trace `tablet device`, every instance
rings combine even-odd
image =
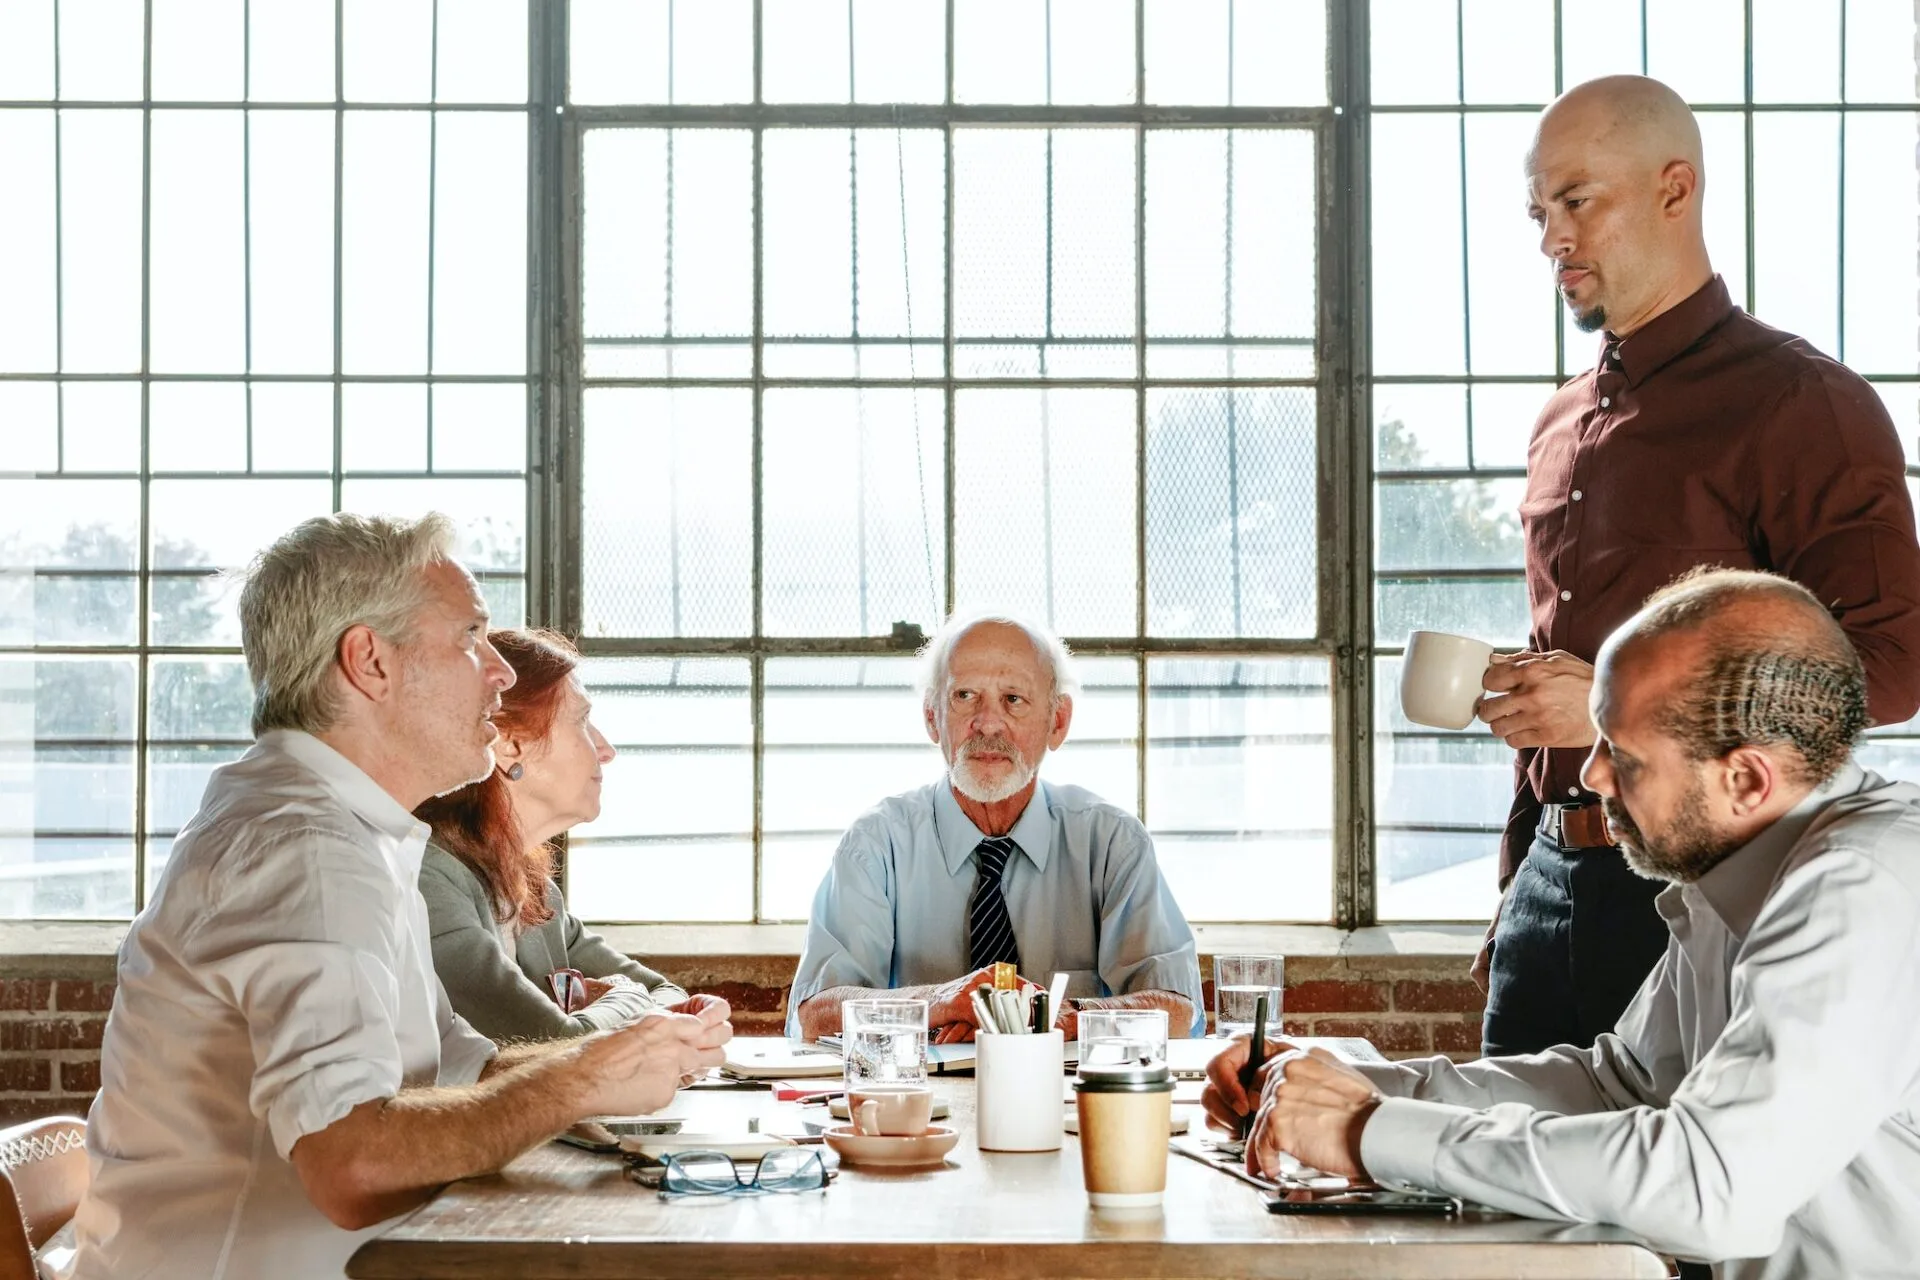
[[[1402,1191],[1383,1188],[1368,1189],[1315,1190],[1304,1188],[1289,1188],[1266,1198],[1268,1211],[1274,1213],[1333,1214],[1397,1214],[1410,1213],[1458,1215],[1462,1203],[1453,1197],[1431,1193]]]

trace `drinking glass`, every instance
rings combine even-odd
[[[1264,994],[1268,999],[1268,1035],[1279,1035],[1284,987],[1284,957],[1277,955],[1215,955],[1213,962],[1215,998],[1215,1032],[1225,1037],[1253,1031],[1257,999]]]
[[[845,1065],[845,1083],[849,1092],[875,1085],[925,1085],[928,1029],[928,1003],[923,1000],[885,999],[846,1000],[842,1006],[842,1043]]]
[[[1165,1010],[1105,1009],[1082,1009],[1078,1015],[1079,1062],[1083,1066],[1112,1066],[1130,1062],[1150,1062],[1165,1063],[1167,1056],[1168,1018]]]

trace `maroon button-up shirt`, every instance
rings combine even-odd
[[[1624,340],[1608,339],[1597,367],[1567,381],[1548,401],[1532,433],[1522,517],[1533,651],[1560,649],[1592,662],[1607,635],[1634,614],[1650,593],[1699,565],[1772,570],[1799,581],[1827,603],[1852,639],[1866,668],[1871,715],[1880,723],[1904,722],[1920,704],[1920,556],[1902,449],[1882,402],[1865,380],[1800,339],[1770,327],[1734,307],[1720,277]],[[1500,876],[1503,885],[1526,854],[1543,804],[1592,801],[1579,782],[1585,750],[1534,748],[1517,752],[1515,801],[1503,836]]]

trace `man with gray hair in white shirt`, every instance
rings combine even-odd
[[[1591,706],[1598,737],[1583,773],[1634,869],[1671,884],[1655,900],[1672,936],[1668,949],[1615,1027],[1587,1050],[1569,1046],[1456,1066],[1445,1058],[1357,1068],[1282,1045],[1264,1075],[1248,1158],[1251,1168],[1277,1171],[1283,1152],[1326,1172],[1428,1188],[1529,1216],[1619,1224],[1673,1255],[1710,1261],[1726,1280],[1913,1276],[1920,1253],[1920,873],[1920,788],[1865,771],[1850,754],[1868,719],[1860,660],[1824,605],[1801,586],[1764,573],[1721,571],[1694,574],[1659,592],[1601,648]],[[1252,1105],[1236,1077],[1248,1054],[1241,1040],[1212,1064],[1205,1102],[1215,1123],[1229,1123]]]
[[[180,833],[156,890],[124,941],[87,1138],[93,1177],[75,1216],[76,1277],[334,1280],[364,1237],[452,1180],[491,1172],[584,1116],[651,1111],[669,1101],[682,1074],[718,1063],[730,1031],[724,1002],[695,1016],[666,1014],[572,1041],[498,1049],[453,1013],[433,970],[426,910],[416,885],[428,830],[410,810],[493,769],[493,712],[515,675],[488,641],[488,612],[473,578],[452,559],[453,525],[437,513],[416,521],[336,515],[306,521],[256,558],[240,600],[242,641],[254,690],[254,747],[213,773],[199,811]]]

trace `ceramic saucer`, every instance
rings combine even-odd
[[[959,1141],[956,1129],[941,1125],[931,1125],[924,1133],[916,1136],[885,1136],[863,1135],[851,1126],[840,1126],[827,1130],[823,1136],[825,1143],[847,1163],[871,1166],[924,1166],[940,1163]]]

